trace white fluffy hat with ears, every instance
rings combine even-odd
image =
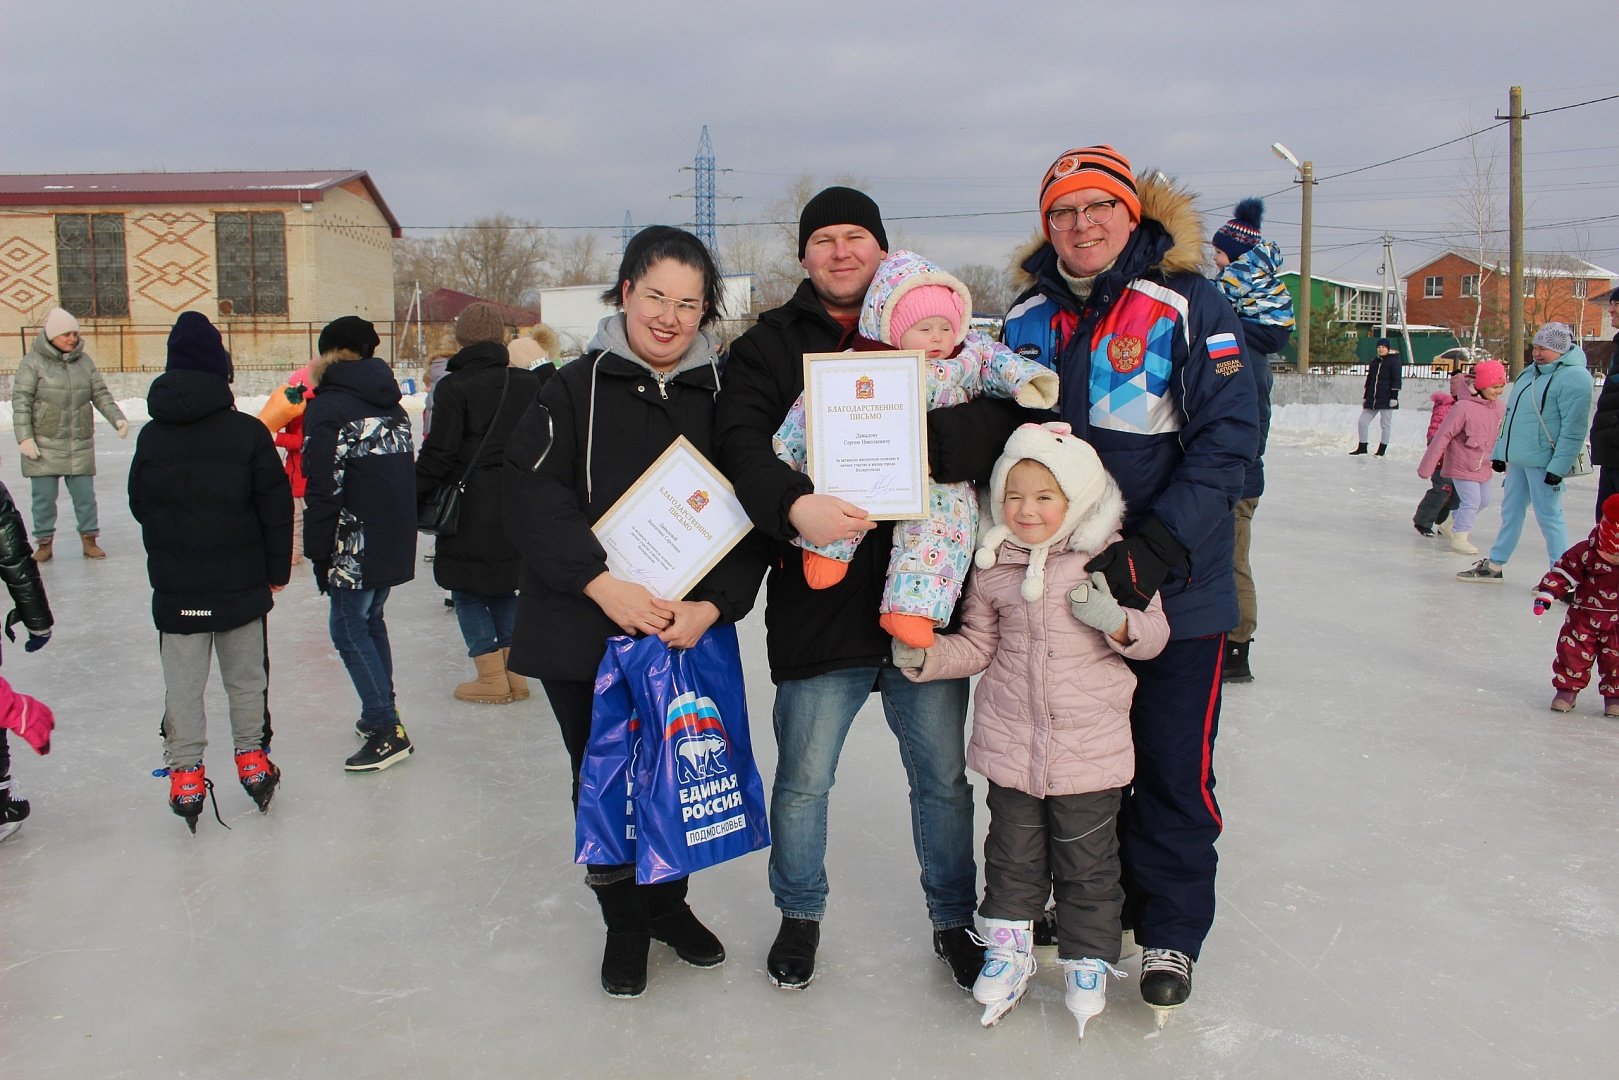
[[[1030,602],[1043,596],[1047,552],[1066,548],[1093,553],[1100,552],[1110,536],[1120,528],[1124,511],[1123,495],[1091,445],[1072,433],[1071,425],[1061,422],[1021,425],[1011,436],[991,475],[991,512],[995,524],[986,532],[974,557],[978,567],[987,569],[995,564],[999,546],[1008,539],[1017,542],[1004,517],[1003,502],[1007,475],[1019,461],[1034,460],[1051,471],[1070,504],[1059,528],[1046,541],[1030,547],[1029,567],[1020,592]]]

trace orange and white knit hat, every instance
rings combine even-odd
[[[1047,170],[1041,182],[1039,202],[1043,230],[1049,238],[1049,227],[1044,217],[1059,197],[1072,191],[1088,188],[1100,189],[1118,198],[1132,219],[1138,223],[1141,218],[1141,205],[1129,159],[1110,146],[1103,144],[1070,149],[1061,154]]]

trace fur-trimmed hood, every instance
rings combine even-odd
[[[1195,206],[1196,196],[1190,189],[1153,168],[1146,168],[1136,175],[1136,184],[1142,207],[1142,222],[1133,234],[1121,258],[1148,235],[1160,232],[1168,243],[1167,249],[1145,267],[1146,271],[1167,274],[1187,272],[1205,274],[1209,266],[1205,258],[1203,220]],[[1028,264],[1041,249],[1051,245],[1042,232],[1037,234],[1013,252],[1012,271],[1015,288],[1019,293],[1035,284],[1037,279]],[[1148,223],[1156,223],[1156,230]]]

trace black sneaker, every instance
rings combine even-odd
[[[944,930],[935,930],[933,934],[933,945],[936,955],[950,966],[954,980],[961,989],[971,991],[984,963],[984,947],[976,941],[968,927],[961,927]]]
[[[767,972],[773,985],[783,989],[804,989],[809,985],[815,974],[815,957],[819,939],[819,925],[817,921],[798,919],[784,916],[780,928],[767,956]]]
[[[361,749],[345,761],[344,770],[354,772],[379,771],[390,767],[413,753],[413,746],[402,725],[397,723],[382,731],[369,735]]]

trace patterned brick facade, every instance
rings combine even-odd
[[[268,183],[244,190],[238,200],[229,191],[173,192],[170,202],[148,191],[122,201],[102,191],[94,201],[76,201],[70,191],[48,205],[18,203],[25,197],[0,189],[0,331],[0,371],[11,371],[32,341],[47,311],[58,303],[56,214],[123,214],[129,315],[121,318],[80,318],[89,351],[103,370],[162,370],[168,331],[179,311],[198,310],[217,322],[240,367],[296,367],[309,360],[319,328],[336,315],[355,313],[384,325],[393,317],[393,242],[399,228],[367,179],[332,184],[313,196],[308,188],[271,191]],[[253,317],[221,313],[217,287],[216,213],[278,211],[285,217],[286,315]],[[217,183],[217,174],[198,174],[198,186]]]

